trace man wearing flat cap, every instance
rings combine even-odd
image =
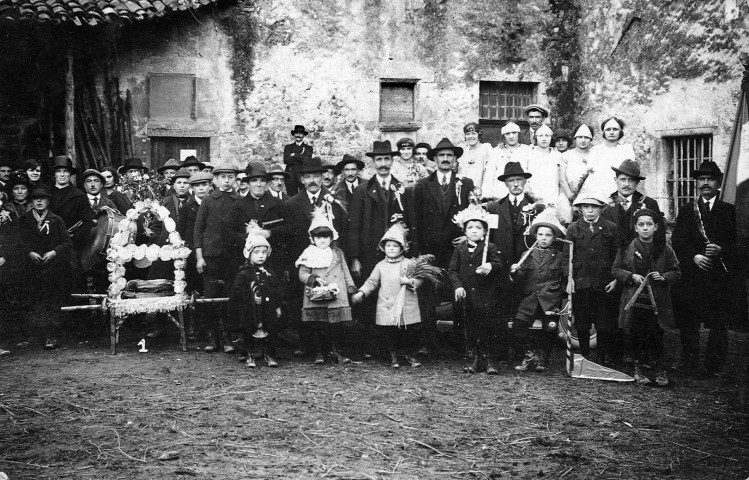
[[[482,132],[479,124],[474,121],[463,126],[463,130],[466,147],[463,154],[458,160],[458,174],[472,179],[477,190],[477,194],[480,194],[480,188],[483,184],[484,180],[484,173],[487,165],[490,161],[492,150],[491,145],[480,142]]]
[[[304,138],[308,133],[303,125],[295,125],[291,133],[294,139],[293,143],[285,145],[284,149],[283,160],[290,177],[286,185],[287,193],[291,196],[296,195],[302,187],[299,177],[301,171],[300,166],[311,161],[313,154],[313,147],[304,142]]]
[[[674,306],[677,310],[681,333],[683,367],[696,371],[700,355],[700,324],[710,329],[705,355],[704,366],[709,373],[716,374],[721,372],[726,361],[728,324],[738,313],[741,282],[737,281],[738,259],[736,255],[736,211],[734,206],[717,198],[723,174],[717,164],[711,161],[704,161],[697,170],[692,171],[699,197],[680,207],[672,237],[672,245],[677,256],[682,273],[681,283],[674,288]]]
[[[519,142],[528,145],[535,145],[535,132],[544,122],[548,118],[550,113],[548,109],[538,104],[531,104],[524,109],[529,125],[529,129],[521,134]]]
[[[104,195],[102,191],[104,184],[104,178],[101,173],[94,169],[87,169],[82,176],[83,186],[86,193],[89,204],[94,217],[96,217],[104,207],[117,211],[117,207],[111,199]],[[92,223],[96,223],[95,219]]]
[[[508,191],[504,181],[498,180],[498,176],[501,175],[506,164],[513,162],[519,163],[526,171],[527,169],[531,147],[519,142],[519,137],[521,130],[518,124],[511,122],[507,122],[501,129],[501,134],[504,141],[499,143],[493,150],[491,158],[486,167],[482,189],[482,197],[488,200],[498,200],[507,195]]]

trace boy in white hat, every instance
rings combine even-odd
[[[385,253],[386,258],[377,263],[370,276],[352,297],[352,303],[357,304],[379,288],[376,312],[376,323],[390,353],[391,366],[396,369],[400,367],[398,352],[406,352],[405,358],[412,367],[420,367],[421,363],[412,356],[411,352],[418,348],[419,341],[415,336],[416,329],[412,326],[421,322],[421,319],[416,289],[422,285],[423,280],[407,277],[407,272],[413,260],[403,257],[408,245],[404,228],[401,223],[396,223],[387,230],[380,241],[379,248]]]
[[[299,270],[299,280],[306,286],[302,309],[302,322],[309,322],[312,327],[312,338],[315,351],[315,364],[325,364],[324,352],[327,348],[333,361],[342,364],[350,363],[350,359],[340,354],[337,347],[343,335],[342,324],[352,321],[351,310],[347,294],[356,292],[356,288],[349,270],[343,251],[332,243],[340,238],[323,207],[318,207],[312,213],[312,219],[308,232],[312,244],[305,249],[295,263]]]
[[[500,255],[495,244],[486,242],[489,224],[489,215],[480,205],[473,204],[456,215],[454,220],[465,232],[466,240],[454,249],[448,272],[455,294],[454,301],[462,303],[468,344],[473,362],[466,368],[469,373],[477,373],[485,367],[486,374],[496,375],[498,372],[492,361],[497,357],[498,335],[498,323],[497,319],[499,290]]]
[[[242,356],[246,357],[245,364],[247,368],[256,368],[256,355],[260,349],[267,367],[277,367],[275,345],[275,340],[277,333],[277,320],[281,317],[282,286],[280,278],[277,274],[264,266],[271,253],[271,247],[267,239],[271,233],[259,227],[256,222],[252,221],[247,225],[247,236],[243,250],[246,261],[235,278],[229,304],[229,311],[233,326],[241,328],[245,347]]]
[[[520,303],[512,328],[516,352],[524,351],[525,355],[520,365],[515,367],[517,371],[525,371],[535,367],[535,372],[544,372],[548,367],[549,359],[556,331],[556,322],[550,322],[544,312],[559,310],[565,291],[564,287],[568,266],[566,255],[555,244],[556,238],[564,238],[565,230],[559,223],[556,212],[552,209],[546,209],[536,217],[530,228],[530,234],[536,238],[536,242],[525,260],[512,265],[511,272],[524,297]],[[544,319],[543,328],[532,340],[530,330],[536,319]]]

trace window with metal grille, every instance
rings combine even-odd
[[[380,98],[380,122],[390,123],[405,122],[414,122],[414,92],[415,82],[381,81]]]
[[[196,119],[196,79],[194,74],[172,74],[150,73],[149,78],[149,117],[156,119]]]
[[[482,126],[483,135],[482,141],[490,143],[495,146],[504,140],[500,134],[501,127],[509,120],[518,123],[522,130],[527,130],[528,125],[524,111],[525,107],[536,102],[536,95],[537,83],[531,82],[511,82],[481,81],[479,86],[480,92],[479,115],[479,122]]]
[[[697,169],[702,161],[713,161],[713,135],[694,135],[692,136],[681,136],[664,138],[667,155],[671,155],[672,166],[670,182],[674,216],[678,215],[679,208],[697,196],[696,183],[691,176],[692,172]]]

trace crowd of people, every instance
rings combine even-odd
[[[43,332],[46,349],[57,348],[61,332],[59,310],[72,290],[88,287],[107,290],[106,264],[101,262],[87,270],[81,267],[81,253],[106,212],[127,213],[138,194],[159,198],[191,253],[185,267],[188,290],[209,298],[229,298],[228,304],[214,303],[198,309],[187,324],[191,340],[203,342],[205,351],[237,352],[247,367],[278,366],[277,347],[281,340],[296,344],[296,355],[307,356],[315,363],[350,363],[350,356],[386,355],[392,368],[417,367],[440,347],[439,318],[449,317],[466,350],[466,372],[496,374],[507,364],[516,371],[547,371],[560,317],[572,312],[580,353],[590,359],[593,328],[597,338],[596,361],[602,365],[631,369],[637,383],[669,384],[664,356],[664,330],[680,327],[683,368],[699,369],[701,324],[711,329],[703,368],[718,374],[726,362],[727,320],[738,308],[735,207],[718,199],[722,171],[708,160],[692,172],[699,197],[680,207],[671,238],[657,202],[637,189],[644,178],[631,145],[622,144],[625,122],[613,116],[596,128],[585,124],[556,134],[547,124],[549,109],[533,104],[525,109],[530,128],[524,133],[516,122],[508,122],[501,128],[502,142],[496,147],[481,142],[481,125],[469,122],[463,129],[463,147],[444,137],[435,146],[403,137],[395,144],[375,140],[366,164],[359,156],[347,154],[338,162],[323,161],[305,139],[309,132],[300,124],[291,131],[294,141],[283,148],[283,165],[252,161],[244,169],[225,163],[211,165],[192,156],[182,162],[170,159],[155,172],[167,185],[161,194],[142,180],[148,169],[139,158],[124,159],[122,167],[78,172],[68,156],[52,160],[53,185],[44,184],[40,164],[31,159],[14,173],[14,164],[0,163],[0,187],[5,195],[0,216],[0,272],[15,263],[35,287],[33,307],[25,319],[27,332]],[[170,234],[161,221],[145,218],[132,234],[134,242],[164,245]],[[128,268],[128,275],[145,279],[174,279],[173,271],[160,261]],[[76,174],[84,192],[70,183]],[[350,335],[352,321],[361,328]],[[289,341],[289,327],[299,335]]]

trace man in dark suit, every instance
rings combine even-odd
[[[334,190],[336,198],[340,199],[349,210],[349,215],[354,195],[354,191],[362,182],[360,175],[365,166],[364,162],[349,154],[345,154],[343,158],[337,165],[338,170],[342,173],[343,177],[335,186]]]
[[[299,182],[298,176],[301,172],[301,166],[311,161],[313,153],[313,147],[303,142],[304,138],[308,133],[303,125],[295,125],[291,133],[295,140],[293,143],[285,145],[284,149],[283,160],[286,165],[286,170],[290,176],[286,186],[287,192],[290,196],[296,195],[302,187]]]
[[[267,175],[268,185],[268,190],[274,197],[279,199],[283,202],[286,202],[290,197],[284,190],[287,182],[291,176],[288,172],[284,171],[280,165],[277,164],[272,166]]]
[[[132,203],[126,195],[118,191],[116,187],[119,182],[119,175],[114,167],[104,167],[100,172],[104,180],[104,188],[102,193],[110,199],[115,204],[116,208],[121,214],[125,215],[130,208],[132,208]]]
[[[284,218],[286,226],[286,236],[287,242],[284,260],[287,270],[291,273],[290,286],[290,300],[292,304],[289,311],[292,316],[292,323],[299,328],[300,342],[300,349],[296,351],[294,355],[302,355],[305,351],[310,354],[311,340],[311,333],[301,321],[301,311],[304,292],[304,286],[298,279],[295,263],[302,253],[311,243],[308,231],[311,224],[312,212],[317,208],[326,208],[330,204],[334,218],[332,222],[337,231],[342,231],[345,220],[345,213],[340,205],[336,203],[329,191],[322,186],[322,173],[326,170],[319,158],[300,166],[299,176],[303,189],[289,199],[284,206]]]
[[[428,154],[428,158],[436,163],[437,171],[418,181],[414,188],[414,204],[417,246],[415,250],[422,254],[428,253],[436,256],[436,266],[447,269],[455,246],[465,239],[461,228],[452,221],[456,213],[468,206],[471,193],[474,189],[473,181],[469,178],[459,178],[455,172],[457,167],[457,159],[463,154],[463,149],[455,146],[447,138],[443,138]]]
[[[659,215],[658,229],[656,235],[665,236],[666,229],[662,214],[656,201],[637,191],[637,185],[646,178],[640,175],[640,165],[635,160],[624,160],[618,168],[612,167],[616,176],[617,191],[610,195],[611,203],[601,212],[601,217],[614,223],[619,227],[620,248],[626,248],[636,236],[635,231],[634,213],[646,207]]]
[[[694,369],[698,367],[700,336],[700,324],[704,323],[710,332],[705,353],[705,369],[716,375],[721,371],[726,361],[728,320],[738,312],[739,284],[736,275],[738,268],[736,253],[736,214],[734,205],[722,201],[717,198],[723,173],[714,162],[704,161],[700,167],[693,172],[699,197],[680,208],[672,236],[672,245],[679,261],[682,274],[681,283],[673,289],[676,299],[674,304],[679,313],[682,347],[682,361],[685,368]]]
[[[101,210],[106,207],[116,210],[118,209],[112,200],[102,193],[102,189],[104,184],[104,178],[101,173],[94,169],[87,169],[82,176],[83,185],[93,216],[96,217]],[[96,220],[95,219],[91,221],[95,224]]]
[[[51,211],[62,218],[68,230],[73,229],[72,234],[73,247],[76,252],[80,252],[85,243],[89,231],[92,225],[93,214],[85,194],[70,183],[71,176],[77,172],[69,156],[55,156],[53,168],[55,180],[55,184],[52,190],[52,197],[49,207]]]

